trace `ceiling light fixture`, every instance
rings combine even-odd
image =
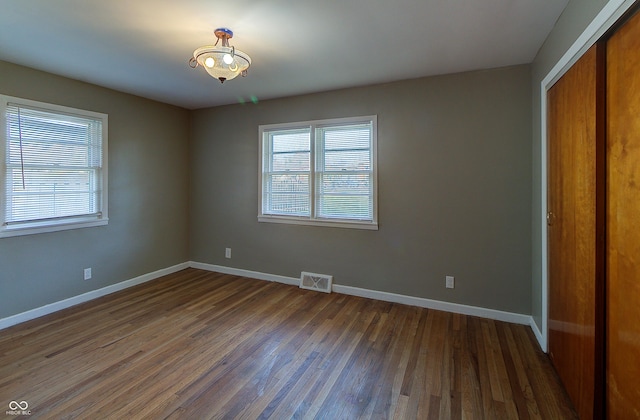
[[[246,76],[247,70],[251,64],[251,59],[247,54],[229,45],[229,39],[233,37],[233,32],[227,28],[217,28],[214,33],[218,39],[215,45],[211,46],[204,46],[199,48],[194,51],[193,56],[189,61],[190,68],[195,68],[199,65],[203,67],[211,76],[217,78],[222,83],[226,80],[231,80],[239,75]],[[222,41],[220,46],[217,44]]]

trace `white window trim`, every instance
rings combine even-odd
[[[101,113],[52,104],[4,95],[0,95],[0,238],[12,237],[74,229],[107,225],[108,219],[108,115]],[[102,120],[102,181],[101,208],[98,215],[72,217],[57,219],[46,219],[34,221],[30,223],[22,223],[14,226],[5,225],[6,199],[5,184],[6,168],[6,110],[8,103],[22,105],[26,107],[38,108],[48,111]]]
[[[263,222],[343,228],[374,230],[378,230],[378,174],[377,151],[377,115],[369,115],[371,116],[350,117],[277,124],[259,125],[259,146],[258,195],[258,221]],[[263,137],[265,131],[282,130],[300,128],[311,128],[312,132],[315,131],[316,126],[324,125],[372,122],[372,146],[373,186],[372,221],[352,219],[331,219],[314,217],[313,211],[311,217],[299,216],[289,216],[264,214],[262,201],[263,193]],[[312,152],[311,164],[312,166],[311,173],[312,185],[315,178],[313,171],[315,163],[314,152]],[[311,192],[311,207],[315,206],[314,200],[315,190]]]

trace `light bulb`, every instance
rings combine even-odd
[[[234,57],[227,53],[228,54],[224,54],[223,59],[224,63],[229,64],[230,64],[234,61]]]
[[[213,58],[211,57],[207,57],[204,62],[205,66],[209,68],[213,68],[215,64],[215,62]]]

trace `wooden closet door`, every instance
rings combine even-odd
[[[640,418],[640,13],[637,13],[611,36],[607,45],[607,260],[607,303],[606,396],[607,417],[611,419]]]
[[[602,111],[604,107],[602,96],[602,58],[600,46],[596,45],[583,55],[580,59],[548,92],[548,286],[548,327],[549,355],[581,419],[591,419],[603,398],[597,398],[598,377],[603,365],[601,352],[597,351],[596,334],[599,305],[597,299],[603,297],[598,292],[598,270],[602,268],[598,261],[598,232],[597,221],[598,191],[597,174],[600,167],[597,162],[604,159],[597,146],[604,147],[601,130]]]

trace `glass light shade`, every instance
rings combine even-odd
[[[226,80],[230,80],[236,77],[248,69],[251,64],[251,59],[247,54],[237,49],[233,50],[231,47],[209,46],[204,46],[195,50],[193,55],[198,64],[202,66],[211,76],[222,81]],[[230,59],[225,60],[225,55],[228,55]],[[210,68],[211,60],[207,59],[213,59],[213,64]]]

